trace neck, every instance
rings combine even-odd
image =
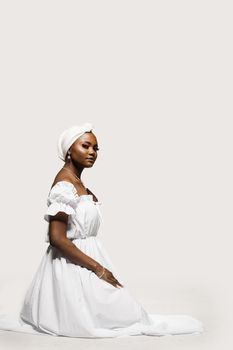
[[[66,164],[63,166],[71,171],[81,180],[81,174],[83,170],[83,168],[75,165],[74,166],[73,162],[66,162],[68,163],[64,163]]]

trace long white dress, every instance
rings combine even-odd
[[[139,335],[152,335],[156,336],[182,334],[201,334],[204,329],[202,322],[188,315],[181,314],[179,315],[149,314],[130,293],[126,286],[117,288],[102,279],[98,278],[96,274],[89,269],[73,263],[63,256],[57,248],[49,245],[26,292],[20,313],[15,319],[9,318],[6,314],[0,315],[0,329],[43,335],[95,338],[116,337]],[[101,242],[97,236],[102,217],[99,206],[101,202],[95,202],[91,194],[78,195],[74,185],[67,181],[59,181],[50,190],[47,200],[48,207],[44,219],[49,222],[49,215],[54,215],[60,211],[68,214],[67,238],[69,239],[86,254],[90,256],[111,271],[121,283],[121,279]],[[48,229],[45,236],[45,241],[49,243]]]

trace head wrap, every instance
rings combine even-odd
[[[92,130],[93,129],[93,125],[92,124],[87,122],[81,125],[76,125],[69,128],[63,131],[59,137],[57,145],[58,157],[64,161],[65,161],[66,154],[71,145],[82,135],[86,132],[88,132]]]

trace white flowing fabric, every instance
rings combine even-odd
[[[95,273],[82,266],[73,263],[66,258],[54,247],[49,245],[25,295],[24,301],[19,315],[12,319],[5,314],[0,316],[0,329],[34,334],[60,336],[94,338],[119,337],[137,335],[152,335],[156,336],[182,334],[201,334],[203,330],[203,323],[187,314],[173,315],[150,314],[145,311],[138,301],[133,298],[126,287],[117,288],[97,277]],[[48,207],[44,219],[49,222],[49,215],[54,215],[60,211],[67,213],[68,217],[67,237],[86,254],[90,256],[111,271],[118,280],[124,285],[100,240],[97,235],[102,218],[99,206],[100,202],[95,202],[92,195],[78,195],[74,185],[67,181],[59,181],[50,190],[47,201]],[[45,236],[45,241],[49,243],[48,229]]]

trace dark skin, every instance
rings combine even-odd
[[[86,132],[75,141],[69,149],[71,159],[69,161],[67,157],[68,153],[67,151],[64,167],[69,170],[62,169],[58,172],[51,187],[51,188],[59,181],[67,181],[72,183],[75,187],[78,195],[88,194],[92,194],[94,201],[98,201],[96,197],[89,189],[84,187],[80,181],[71,173],[74,173],[81,181],[81,176],[83,169],[92,167],[96,160],[97,159],[98,145],[96,137],[92,132]],[[100,263],[84,253],[69,239],[66,236],[68,220],[68,215],[63,212],[58,212],[55,216],[50,216],[49,229],[49,235],[50,245],[55,247],[62,252],[63,255],[69,259],[72,263],[77,264],[94,272],[98,276],[102,275],[103,267]],[[113,276],[112,272],[105,268],[105,272],[101,278],[107,282],[118,288],[123,287],[123,285]],[[86,158],[93,157],[93,161]]]

